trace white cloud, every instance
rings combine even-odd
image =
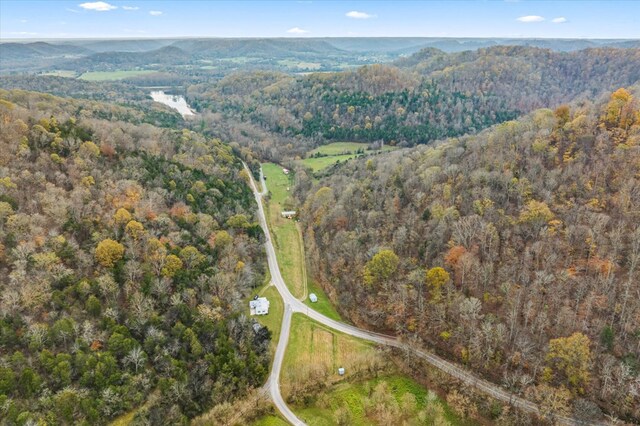
[[[564,17],[558,17],[553,19],[552,20],[551,22],[558,24],[565,23],[569,21]]]
[[[90,2],[79,4],[78,6],[84,9],[89,10],[102,12],[117,9],[117,6],[112,5],[108,3],[102,1],[99,1],[95,2]]]
[[[66,8],[67,11],[74,13],[81,13],[81,12],[70,8]]]
[[[150,15],[155,16],[159,16],[163,14],[163,12],[161,11],[157,11],[153,10],[149,12]]]
[[[34,32],[21,31],[17,32],[9,32],[5,34],[14,35],[36,35],[39,33]]]
[[[128,11],[132,11],[139,10],[139,7],[135,6],[122,6],[122,9]]]
[[[294,34],[306,34],[310,32],[307,30],[302,29],[298,27],[293,27],[286,31],[287,33]]]
[[[22,19],[18,21],[21,23],[25,23],[29,22],[25,19]]]
[[[365,12],[355,11],[349,11],[344,15],[350,18],[357,19],[367,19],[374,18],[377,16]]]
[[[545,20],[545,18],[541,16],[535,15],[530,15],[526,16],[523,16],[516,19],[518,21],[526,23],[541,22]]]

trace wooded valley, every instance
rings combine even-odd
[[[168,39],[152,40],[78,40],[66,42],[0,43],[0,398],[0,424],[204,424],[281,424],[284,411],[268,388],[273,383],[293,412],[311,424],[449,424],[552,425],[562,420],[636,425],[640,420],[640,51],[637,40],[426,39],[416,38]],[[536,405],[527,411],[455,378],[405,348],[423,349]],[[398,338],[387,349],[303,316],[316,309],[331,321]],[[149,97],[152,88],[182,97],[193,115],[185,116]],[[248,301],[259,295],[271,298],[272,313],[261,318],[249,317]],[[307,303],[292,314],[292,304],[276,284],[280,269],[295,303]],[[289,351],[278,360],[277,350],[283,334],[289,339]],[[292,336],[284,318],[293,314]],[[270,378],[278,362],[286,369]]]

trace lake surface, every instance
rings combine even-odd
[[[159,90],[160,91],[152,91],[150,94],[154,101],[164,104],[176,110],[184,117],[195,115],[193,111],[191,110],[184,97],[180,95],[172,95]]]

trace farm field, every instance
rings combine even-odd
[[[368,144],[355,142],[336,142],[318,147],[308,153],[306,158],[299,161],[306,166],[311,168],[313,172],[317,172],[329,167],[337,163],[347,161],[359,155],[373,153],[377,151],[367,149]],[[397,149],[391,146],[384,146],[382,151],[387,152]]]
[[[281,383],[284,398],[293,395],[294,401],[292,408],[301,419],[309,425],[323,425],[346,424],[361,425],[399,423],[412,424],[470,424],[461,422],[438,396],[410,378],[398,374],[373,344],[331,330],[300,314],[294,314],[290,339],[284,362]],[[318,386],[319,392],[313,392],[313,396],[300,401],[294,396],[299,394],[301,383],[316,383],[324,380],[328,385],[324,388]],[[263,425],[278,424],[279,418],[274,415],[261,419]],[[338,376],[337,367],[345,367],[345,376]],[[378,371],[373,375],[368,371]]]
[[[285,399],[289,396],[296,393],[295,388],[308,379],[318,380],[316,376],[326,377],[326,381],[333,382],[342,381],[350,377],[366,366],[384,363],[383,359],[376,349],[374,344],[334,331],[316,322],[301,314],[294,314],[292,321],[291,333],[283,364],[281,383],[282,392]],[[338,375],[338,370],[341,366],[347,371],[343,377]]]
[[[347,154],[354,154],[361,150],[365,152],[374,152],[367,149],[368,145],[367,143],[353,142],[335,142],[329,144],[323,145],[309,152],[308,157],[318,153],[323,155],[327,155],[331,156]],[[382,150],[386,152],[396,149],[394,146],[384,146]]]
[[[322,64],[318,62],[311,62],[299,61],[288,59],[278,60],[278,64],[291,68],[298,69],[302,69],[317,70],[321,68]]]
[[[84,73],[78,78],[89,81],[111,81],[124,79],[143,75],[152,74],[156,72],[152,70],[130,70],[126,71],[110,71],[106,72],[100,71],[93,71]]]
[[[348,154],[344,155],[336,155],[320,157],[309,157],[299,161],[306,166],[311,168],[313,172],[317,172],[327,168],[337,163],[338,163],[350,160],[352,158],[356,157],[356,154]]]
[[[266,213],[268,218],[276,253],[283,277],[293,295],[297,297],[304,297],[306,293],[306,271],[304,265],[304,248],[299,230],[295,221],[281,217],[280,213],[292,207],[286,205],[289,197],[288,189],[292,183],[289,176],[284,174],[281,167],[275,164],[265,163],[262,170],[267,178],[267,187],[271,195],[266,207]]]

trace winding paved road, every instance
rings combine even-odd
[[[334,320],[312,309],[293,296],[282,278],[263,207],[262,199],[267,193],[267,188],[261,168],[260,175],[262,187],[262,193],[258,190],[252,174],[245,163],[245,167],[250,177],[250,185],[253,191],[258,207],[259,221],[266,237],[265,247],[267,255],[267,259],[272,281],[283,299],[284,305],[284,316],[281,329],[280,339],[277,346],[270,375],[264,387],[270,394],[276,407],[289,422],[294,425],[305,425],[303,421],[299,419],[287,405],[280,392],[279,381],[284,356],[289,338],[292,314],[296,312],[303,313],[318,322],[343,333],[369,341],[410,351],[433,366],[467,384],[496,399],[514,406],[526,412],[540,414],[539,406],[512,393],[495,384],[480,378],[463,368],[423,349],[411,347],[395,337],[365,330]],[[594,421],[579,421],[572,418],[561,416],[553,416],[556,424],[575,425],[604,425],[605,423]]]

